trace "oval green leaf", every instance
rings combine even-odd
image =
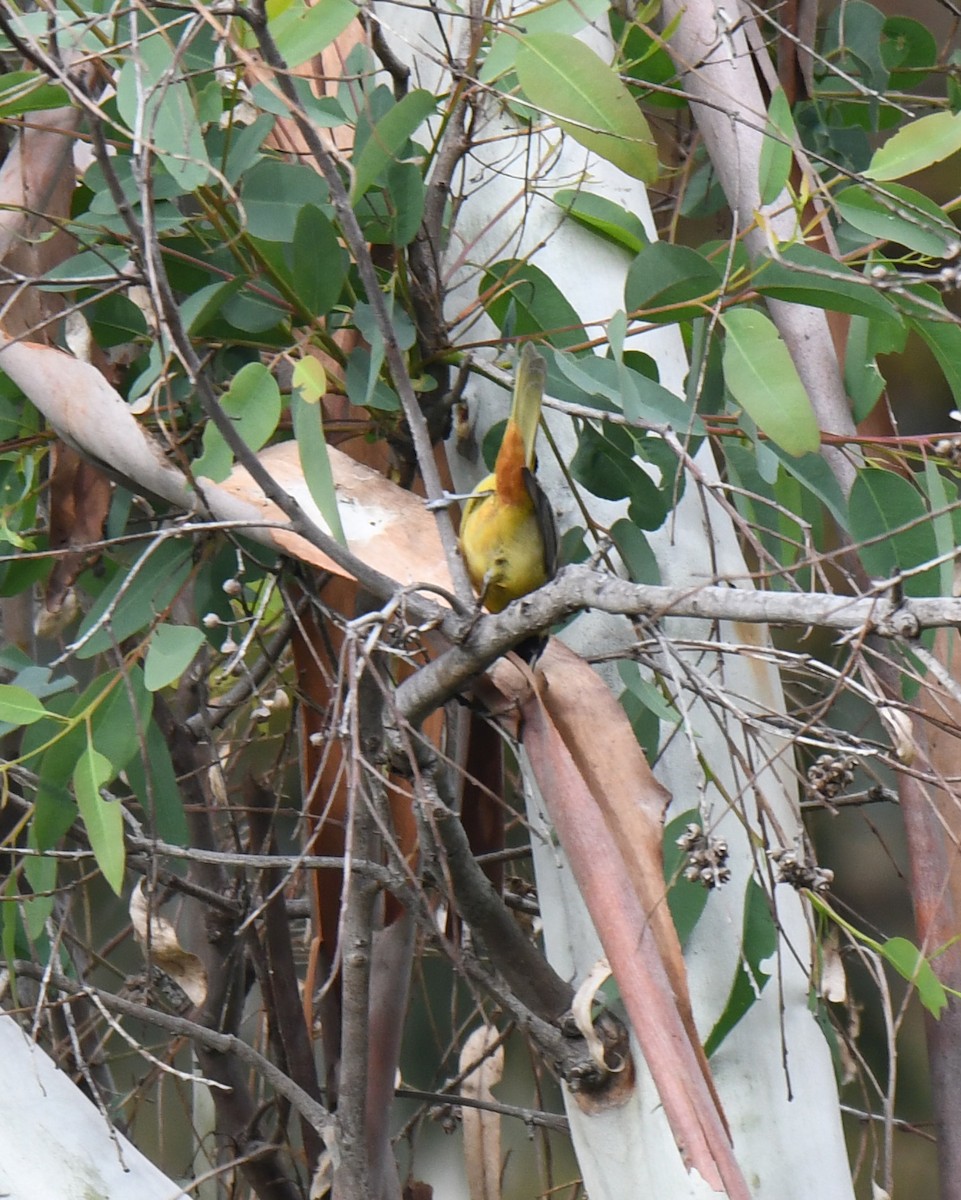
[[[310,7],[302,0],[295,0],[283,6],[279,12],[269,20],[269,27],[280,53],[289,68],[294,68],[303,64],[326,48],[343,32],[358,15],[358,10],[352,0],[322,0]]]
[[[689,247],[658,241],[644,248],[629,268],[625,284],[625,304],[629,313],[636,314],[648,322],[671,323],[706,315],[722,287],[722,277],[716,266],[695,250]]]
[[[0,720],[16,727],[32,724],[49,714],[38,698],[24,688],[14,685],[0,685]]]
[[[940,1018],[941,1013],[948,1003],[948,997],[944,987],[941,983],[928,960],[914,944],[902,937],[890,938],[880,946],[880,952],[896,971],[916,987],[923,1006],[936,1018]]]
[[[276,430],[282,407],[279,387],[267,368],[261,363],[254,362],[246,364],[235,376],[230,387],[221,400],[222,409],[233,420],[235,430],[253,452],[259,450]],[[220,431],[210,422],[204,431],[202,456],[194,463],[194,474],[219,482],[226,478],[231,468],[233,457]]]
[[[790,454],[798,455],[819,450],[820,434],[812,406],[789,353],[772,322],[756,309],[736,308],[722,316],[721,321],[726,331],[723,361],[724,377],[731,394],[768,437]]]
[[[573,36],[559,33],[545,33],[526,37],[517,53],[516,67],[521,86],[531,102],[553,119],[557,126],[582,145],[618,167],[626,174],[645,183],[653,183],[658,175],[657,149],[646,120],[615,71],[590,48]]]
[[[144,685],[150,692],[156,691],[178,680],[193,659],[200,646],[205,640],[202,630],[193,626],[180,626],[161,624],[153,632],[144,663]]]
[[[481,282],[479,293],[490,317],[507,336],[541,333],[548,333],[553,347],[564,349],[587,341],[587,335],[574,308],[550,277],[534,264],[520,260],[503,260],[490,266]]]

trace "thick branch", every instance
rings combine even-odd
[[[579,611],[589,609],[657,621],[667,616],[791,626],[812,626],[852,633],[871,632],[885,638],[915,638],[924,628],[961,627],[961,598],[903,598],[896,580],[878,586],[877,595],[852,597],[818,593],[779,593],[715,586],[683,589],[640,585],[578,565],[565,568],[555,580],[497,614],[478,620],[469,638],[404,682],[398,690],[397,702],[400,712],[415,725],[429,712],[463,690],[467,682],[523,638],[550,626]]]

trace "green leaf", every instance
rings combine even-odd
[[[108,244],[72,256],[49,269],[43,276],[44,283],[62,283],[62,288],[53,290],[64,290],[106,282],[115,283],[130,260],[129,249],[124,245],[112,245]]]
[[[351,194],[351,201],[354,207],[388,166],[398,161],[413,134],[435,109],[437,102],[433,93],[425,89],[417,89],[406,96],[391,108],[373,127],[363,147],[353,160],[354,173]]]
[[[928,960],[913,943],[903,937],[894,937],[881,944],[880,953],[900,975],[915,986],[922,1004],[935,1018],[939,1018],[943,1010],[948,1005],[948,995]]]
[[[927,285],[913,286],[895,298],[901,309],[909,313],[908,325],[924,340],[939,364],[950,387],[955,404],[961,407],[961,327],[945,308],[942,297],[935,289]]]
[[[797,137],[789,103],[782,87],[778,86],[771,97],[759,161],[759,186],[761,202],[765,205],[772,204],[787,186],[793,161],[793,146]]]
[[[927,74],[937,66],[938,50],[936,41],[930,30],[922,23],[902,16],[891,16],[884,21],[880,46],[881,58],[889,73],[889,87],[893,89],[907,89],[916,90]]]
[[[73,784],[79,810],[85,826],[95,858],[105,878],[117,895],[122,889],[125,861],[122,808],[119,802],[105,800],[100,794],[100,788],[115,776],[115,771],[111,762],[88,742],[73,772]]]
[[[834,473],[821,454],[812,453],[796,456],[786,453],[775,443],[771,443],[771,449],[785,470],[789,473],[829,511],[841,530],[846,530],[848,523],[848,506]]]
[[[869,166],[863,173],[866,178],[882,181],[895,180],[922,170],[949,157],[961,149],[961,115],[943,111],[925,116],[903,126],[874,153]]]
[[[93,605],[81,625],[77,635],[78,642],[95,626],[109,609],[111,614],[105,628],[100,628],[74,652],[79,659],[86,659],[108,650],[145,627],[169,607],[189,574],[192,554],[190,543],[168,538],[134,566],[118,570]]]
[[[69,94],[63,86],[49,83],[47,76],[37,71],[15,71],[3,75],[0,90],[0,120],[9,121],[26,113],[59,108],[69,104]]]
[[[322,211],[313,205],[305,205],[298,214],[292,246],[292,272],[294,287],[303,311],[313,317],[322,317],[329,313],[337,301],[347,275],[348,259],[331,222]]]
[[[563,189],[554,193],[552,198],[567,214],[574,221],[609,241],[624,248],[634,254],[639,253],[650,241],[642,221],[635,215],[609,199],[581,189]]]
[[[553,346],[560,349],[583,343],[588,339],[577,313],[551,278],[537,266],[518,260],[503,260],[489,267],[480,283],[479,294],[483,297],[492,292],[484,301],[487,312],[505,335],[513,337],[526,334],[548,333]]]
[[[411,244],[420,227],[427,195],[420,167],[413,161],[393,162],[384,173],[382,185],[368,191],[358,209],[357,215],[366,239],[375,244],[402,247]]]
[[[555,351],[549,360],[554,368],[551,373],[552,382],[559,374],[583,394],[574,399],[582,402],[585,397],[599,397],[608,401],[608,410],[622,412],[630,419],[660,425],[667,425],[679,433],[703,436],[705,427],[690,405],[654,380],[624,364],[594,355],[585,355],[577,358]]]
[[[759,311],[737,307],[720,317],[726,333],[723,357],[725,382],[732,395],[765,434],[790,454],[798,455],[819,450],[820,435],[812,406],[788,351],[772,322]]]
[[[900,325],[901,319],[895,306],[865,278],[827,254],[800,243],[784,248],[779,260],[766,259],[751,282],[758,293],[788,302],[875,318]]]
[[[311,90],[310,79],[295,77],[290,80],[300,105],[313,125],[324,128],[335,128],[347,124],[347,117],[339,100],[334,96],[315,96]],[[292,109],[285,97],[275,94],[275,89],[265,83],[258,83],[251,88],[250,99],[255,107],[267,114],[288,117]]]
[[[705,1053],[709,1058],[757,1000],[771,977],[771,972],[764,967],[775,955],[777,947],[777,929],[771,914],[770,902],[763,889],[752,876],[749,881],[745,898],[741,960],[724,1009],[704,1045]]]
[[[933,200],[914,189],[891,182],[888,186],[868,188],[858,185],[845,188],[836,195],[836,204],[843,218],[851,225],[872,238],[882,238],[929,256],[940,258],[945,257],[950,246],[959,244],[959,231]]]
[[[658,177],[657,149],[649,127],[631,95],[614,70],[586,45],[574,37],[561,33],[547,33],[525,37],[516,55],[516,69],[523,90],[535,106],[550,116],[561,129],[589,150],[612,163],[628,175],[645,183],[653,183]]]
[[[687,106],[688,100],[678,73],[678,68],[667,48],[683,14],[681,10],[666,24],[660,25],[657,34],[647,27],[647,19],[632,11],[633,21],[626,26],[615,8],[611,8],[611,29],[622,48],[622,55],[618,65],[622,76],[644,105],[662,108],[682,108]],[[660,0],[652,0],[648,7],[657,12],[660,8]]]
[[[144,664],[144,684],[149,691],[154,692],[178,680],[191,662],[200,646],[206,640],[203,633],[198,627],[164,624],[160,624],[152,633]]]
[[[323,425],[323,415],[319,400],[324,391],[318,395],[319,381],[314,377],[318,369],[324,371],[319,362],[311,358],[304,358],[298,362],[294,370],[292,395],[290,403],[294,429],[302,470],[310,493],[333,537],[346,547],[347,543],[340,516]]]
[[[954,519],[958,514],[958,490],[954,482],[947,479],[931,458],[925,458],[924,475],[918,477],[919,485],[923,487],[928,499],[937,555],[941,560],[939,567],[940,577],[939,594],[946,597],[953,594],[954,557],[951,553],[958,545]]]
[[[241,191],[242,205],[241,216],[246,218],[246,229],[251,235],[267,241],[291,242],[295,235],[297,221],[303,206],[311,204],[323,209],[327,207],[330,191],[320,174],[305,165],[285,162],[275,158],[265,158],[250,169],[244,177]]]
[[[192,334],[198,334],[217,318],[231,298],[244,286],[245,281],[242,276],[230,280],[217,282],[198,289],[186,297],[180,307],[180,314],[186,329]]]
[[[96,343],[102,349],[107,349],[133,341],[145,335],[147,331],[146,319],[142,310],[127,297],[119,294],[103,295],[86,307],[84,313]]]
[[[175,845],[186,845],[190,836],[183,807],[183,798],[172,763],[169,748],[156,722],[151,720],[147,725],[143,743],[124,768],[125,777],[146,815],[148,832]]]
[[[577,33],[587,25],[602,20],[607,14],[609,7],[608,0],[548,0],[533,7],[527,8],[518,17],[515,28],[519,26],[526,34],[560,33],[569,34]],[[514,68],[517,53],[520,43],[512,30],[498,35],[494,40],[479,72],[481,82],[492,82]]]
[[[910,481],[894,471],[868,467],[858,471],[849,498],[850,531],[866,570],[875,578],[889,578],[900,572],[909,571],[937,557],[938,547],[928,508],[920,492]],[[906,577],[903,585],[905,593],[912,596],[940,595],[940,574],[936,566],[928,570]]]
[[[651,322],[677,322],[705,315],[715,301],[722,286],[722,277],[716,266],[696,251],[688,247],[657,241],[644,248],[629,268],[625,284],[625,304],[628,312]]]
[[[646,537],[632,520],[624,518],[615,522],[610,531],[611,537],[631,580],[637,583],[658,585],[662,582],[657,560]]]
[[[350,24],[358,15],[358,7],[349,0],[321,0],[310,8],[301,0],[294,0],[284,6],[280,12],[269,20],[269,28],[280,52],[288,67],[295,68],[303,64],[329,46]]]
[[[851,320],[845,348],[844,377],[845,390],[852,400],[852,415],[855,423],[860,423],[870,414],[883,392],[886,381],[880,371],[872,345],[871,324],[866,317],[854,315]]]
[[[178,47],[169,41],[165,32],[155,32],[141,38],[121,69],[117,82],[117,108],[127,127],[153,147],[170,175],[184,192],[192,192],[210,180],[212,176],[194,97],[189,84],[181,75],[182,65]]]
[[[267,367],[257,361],[246,365],[236,374],[227,393],[221,398],[221,407],[231,419],[238,434],[252,451],[258,451],[275,432],[280,418],[282,405],[279,387]],[[194,474],[219,482],[226,478],[232,466],[233,456],[221,433],[211,421],[205,429],[203,439],[203,453],[193,466]]]
[[[680,713],[664,696],[661,690],[650,680],[642,674],[637,664],[626,660],[620,660],[617,665],[619,675],[624,685],[633,692],[638,699],[657,716],[658,720],[672,726],[680,724],[682,719]]]
[[[49,714],[38,698],[22,687],[14,685],[0,685],[0,720],[16,727],[32,724]]]
[[[602,433],[587,423],[578,434],[578,447],[570,466],[572,477],[599,498],[611,500],[629,499],[631,518],[638,527],[648,530],[658,529],[663,523],[669,510],[671,497],[668,491],[662,490],[634,458],[634,446],[630,438],[622,438],[615,427],[606,427]]]

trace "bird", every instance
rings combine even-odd
[[[482,605],[494,614],[503,610],[508,604],[536,589],[553,577],[557,570],[558,542],[554,513],[535,476],[536,458],[534,449],[546,379],[546,361],[531,343],[525,343],[517,367],[511,410],[492,473],[482,480],[466,501],[460,522],[459,543],[469,577]]]

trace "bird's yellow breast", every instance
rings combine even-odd
[[[460,538],[461,548],[471,582],[491,612],[499,612],[514,600],[543,585],[548,579],[544,539],[540,530],[533,500],[526,493],[521,501],[508,504],[503,503],[495,490],[496,477],[492,474],[479,484],[473,497],[466,502],[461,523]]]

